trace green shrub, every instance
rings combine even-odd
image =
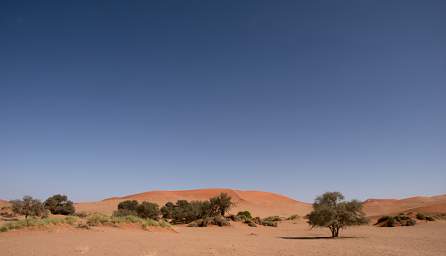
[[[417,213],[416,216],[417,219],[420,220],[425,220],[426,218],[426,216],[422,213]]]
[[[221,226],[219,227],[224,226],[229,226],[230,224],[228,220],[224,217],[220,215],[216,215],[218,216],[213,217],[213,224],[216,225]]]
[[[64,222],[70,225],[73,225],[79,221],[79,217],[75,216],[67,216],[66,218],[65,216]]]
[[[136,211],[125,209],[119,209],[113,212],[113,217],[119,217],[132,216],[136,216],[138,215]]]
[[[100,225],[109,224],[111,223],[111,220],[109,216],[99,213],[95,213],[88,216],[87,217],[87,225],[92,226],[96,226]]]
[[[160,212],[158,204],[145,201],[146,202],[142,202],[137,208],[136,211],[139,217],[144,218],[155,219],[155,220],[159,219]]]
[[[261,224],[261,225],[266,226],[277,227],[278,225],[279,224],[275,221],[267,220],[263,220]]]
[[[167,221],[163,220],[159,220],[158,223],[159,221],[159,226],[164,228],[171,227],[171,226]]]
[[[75,213],[75,209],[74,205],[72,201],[68,200],[67,196],[65,195],[56,194],[48,198],[44,203],[45,208],[49,210],[52,214],[71,215]]]
[[[257,225],[251,220],[250,219],[247,223],[248,226],[253,227],[257,227]]]
[[[300,218],[300,216],[296,214],[290,216],[285,220],[296,220]]]
[[[24,215],[26,220],[28,220],[28,217],[47,217],[48,215],[47,211],[44,206],[41,202],[40,200],[32,198],[31,196],[24,196],[22,200],[17,200],[11,201],[12,207],[12,211],[17,214]]]
[[[281,218],[278,216],[271,216],[264,218],[263,221],[272,221],[274,222],[281,221]]]
[[[247,220],[251,220],[252,218],[252,216],[250,212],[248,211],[241,211],[239,212],[238,212],[236,216],[240,219],[244,221]]]
[[[172,202],[167,202],[160,210],[163,218],[168,219],[173,219],[173,215],[175,206]]]
[[[136,212],[139,204],[138,205],[138,201],[134,200],[125,200],[127,201],[120,202],[118,205],[118,210],[127,210],[131,212]]]
[[[10,230],[19,229],[30,227],[46,227],[52,225],[65,224],[73,225],[77,223],[78,219],[78,218],[73,216],[69,216],[65,218],[46,218],[44,219],[30,218],[27,220],[20,220],[7,222],[3,225],[0,228],[3,232]]]
[[[416,223],[417,222],[413,219],[409,219],[405,221],[404,226],[414,226]]]
[[[113,216],[110,220],[113,224],[128,223],[143,223],[144,221],[145,220],[141,218],[133,215],[128,215],[124,216]]]
[[[405,226],[412,226],[416,224],[416,221],[409,216],[405,214],[400,214],[396,216],[382,216],[382,217],[378,219],[377,223],[374,225],[377,225],[382,227],[386,227]],[[425,216],[417,216],[417,218],[425,218]]]
[[[158,221],[151,219],[145,219],[144,221],[143,219],[142,227],[143,229],[147,229],[148,227],[159,226],[160,226],[160,223]]]
[[[233,205],[232,198],[226,193],[222,193],[218,196],[209,199],[210,205],[210,210],[211,208],[210,216],[215,216],[219,214],[223,217],[227,211],[228,212]]]

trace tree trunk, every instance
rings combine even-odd
[[[25,215],[26,225],[29,226],[28,217],[28,215]]]
[[[338,237],[339,235],[339,227],[330,227],[331,232],[332,236],[332,238]]]

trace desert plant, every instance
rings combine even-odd
[[[228,220],[224,217],[220,215],[216,215],[218,216],[213,217],[213,224],[216,225],[221,226],[219,227],[224,226],[229,226],[230,224]]]
[[[263,221],[273,221],[275,222],[283,220],[278,216],[270,216],[265,218],[264,217]]]
[[[146,202],[143,202],[137,207],[136,211],[139,217],[144,218],[148,218],[156,220],[160,219],[159,218],[160,212],[158,204],[145,201]]]
[[[24,196],[22,200],[17,200],[11,201],[12,207],[13,212],[17,214],[24,215],[25,217],[26,223],[29,224],[28,218],[29,216],[36,217],[47,217],[47,211],[44,207],[40,200],[36,199],[34,199],[30,196]]]
[[[94,213],[88,216],[87,215],[87,219],[86,224],[90,226],[95,226],[107,224],[111,223],[110,217],[106,215],[99,213]]]
[[[417,213],[416,216],[417,219],[421,220],[425,220],[426,218],[426,216],[422,213]]]
[[[253,219],[252,218],[252,216],[250,212],[248,211],[241,211],[239,212],[238,212],[236,216],[240,219],[244,221],[249,220]]]
[[[229,211],[233,204],[231,200],[232,198],[226,193],[221,193],[221,194],[217,196],[210,199],[210,207],[211,211],[210,212],[210,216],[215,216],[219,214],[223,217],[227,211]]]
[[[139,204],[138,205],[138,201],[134,200],[125,200],[127,201],[123,201],[118,204],[118,210],[126,210],[136,212]]]
[[[426,216],[425,220],[428,221],[435,221],[434,217],[430,216]]]
[[[57,194],[48,198],[44,203],[45,208],[49,210],[52,214],[71,215],[75,213],[75,208],[73,202],[69,200],[68,199],[66,195]]]
[[[278,225],[277,221],[267,220],[262,220],[261,225],[266,226],[277,227]]]
[[[85,218],[89,215],[85,212],[83,211],[79,212],[75,212],[75,214],[74,215],[80,218]]]
[[[318,196],[313,204],[313,211],[307,216],[309,224],[313,227],[319,226],[322,227],[327,227],[331,230],[332,237],[339,237],[339,230],[348,226],[368,223],[362,211],[362,205],[359,201],[353,200],[348,202],[344,200],[344,196],[339,192],[327,192],[320,196]]]
[[[292,215],[285,219],[288,220],[296,220],[300,218],[300,216],[296,214]]]
[[[171,202],[167,202],[160,210],[163,218],[168,219],[173,219],[173,215],[175,206],[176,205]]]
[[[119,217],[132,216],[136,216],[138,215],[136,211],[134,211],[126,209],[119,209],[113,212],[113,217]]]

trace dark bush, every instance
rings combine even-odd
[[[160,212],[159,207],[156,203],[152,203],[150,202],[144,201],[137,207],[136,211],[138,215],[138,217],[144,218],[148,218],[156,220],[160,219],[159,218]]]
[[[417,219],[420,220],[425,220],[426,218],[426,216],[425,215],[421,213],[417,213],[416,216]]]
[[[270,216],[265,218],[264,217],[263,221],[275,221],[275,222],[283,220],[278,216]]]
[[[163,218],[168,219],[173,219],[174,210],[175,206],[172,202],[168,202],[160,209],[161,211],[161,215],[162,213]]]
[[[125,200],[127,201],[120,202],[118,205],[118,210],[127,210],[131,211],[136,212],[139,204],[138,205],[138,201],[134,200]]]
[[[416,221],[409,216],[405,214],[400,214],[396,216],[382,216],[382,217],[378,219],[377,223],[375,225],[383,227],[387,227],[404,226],[412,226],[416,224]],[[423,216],[417,216],[420,217],[425,217]]]
[[[242,211],[238,212],[236,216],[240,218],[240,219],[244,221],[245,220],[251,220],[252,218],[252,216],[250,212],[248,211]]]
[[[113,214],[114,217],[119,217],[134,216],[138,216],[138,213],[135,211],[130,210],[126,209],[119,209],[113,212]]]
[[[248,226],[252,227],[256,227],[257,226],[256,223],[255,223],[251,220],[247,220],[249,221],[245,222]]]
[[[43,205],[40,200],[36,199],[34,199],[30,196],[24,196],[22,200],[15,200],[10,202],[12,205],[12,211],[17,214],[22,215],[24,215],[26,220],[27,226],[28,224],[28,218],[29,216],[34,217],[39,217],[46,218],[48,214],[48,212]]]
[[[229,221],[224,217],[220,215],[216,215],[218,216],[213,217],[213,224],[216,225],[221,226],[219,227],[223,226],[227,226],[230,225]]]
[[[267,220],[263,220],[261,224],[261,225],[266,226],[277,227],[278,225],[279,224],[275,221]]]
[[[215,216],[219,214],[223,216],[224,216],[227,211],[229,211],[233,204],[231,200],[231,197],[226,193],[222,193],[218,196],[214,197],[209,200],[210,204],[210,216]]]
[[[407,219],[407,221],[406,219],[404,223],[403,221],[404,226],[414,226],[416,223],[417,222],[413,219]]]
[[[426,216],[425,220],[426,218],[426,221],[435,221],[435,219],[431,216]]]
[[[48,198],[44,203],[45,208],[49,210],[52,214],[71,215],[75,214],[75,208],[73,202],[69,200],[68,199],[66,195],[57,194]]]
[[[300,218],[298,214],[293,214],[295,215],[292,215],[285,219],[288,220],[296,220]]]

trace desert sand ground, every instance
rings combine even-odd
[[[278,228],[266,227],[260,227],[252,228],[239,223],[234,223],[229,227],[192,228],[183,226],[176,226],[174,231],[145,231],[137,229],[128,229],[108,227],[103,227],[86,230],[67,227],[49,230],[31,231],[25,230],[0,233],[0,255],[5,256],[24,256],[79,255],[141,256],[200,255],[310,255],[350,255],[354,256],[363,255],[392,255],[417,256],[424,255],[439,256],[446,255],[446,222],[423,223],[410,227],[382,228],[371,226],[352,227],[342,231],[341,238],[334,239],[324,238],[329,235],[328,229],[310,229],[304,221],[300,220],[294,223],[290,221],[282,222]]]

